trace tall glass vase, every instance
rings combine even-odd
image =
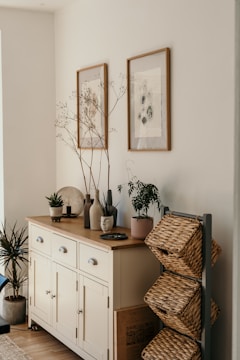
[[[85,202],[84,207],[84,211],[83,215],[84,221],[84,228],[90,228],[90,213],[89,215],[90,208],[92,204],[91,201],[90,194],[86,194]]]
[[[90,229],[93,230],[101,230],[101,226],[100,225],[101,221],[101,217],[103,214],[103,210],[99,200],[99,190],[97,189],[95,193],[95,197],[92,205],[90,208],[89,214],[90,216]]]
[[[117,212],[118,212],[116,207],[112,205],[112,190],[109,189],[107,192],[107,197],[106,201],[107,203],[107,207],[109,215],[113,215],[114,222],[113,223],[113,227],[116,227],[117,223]]]

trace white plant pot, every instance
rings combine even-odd
[[[101,216],[100,224],[101,228],[101,230],[105,233],[111,231],[113,227],[114,222],[114,218],[112,214],[111,216]]]
[[[50,216],[52,220],[52,221],[59,222],[61,219],[63,211],[63,206],[59,207],[49,207],[49,210]]]

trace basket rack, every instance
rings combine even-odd
[[[201,302],[201,310],[202,328],[200,346],[201,344],[201,354],[202,360],[211,360],[211,274],[212,270],[211,261],[211,252],[212,230],[212,214],[204,214],[201,216],[183,213],[175,211],[170,211],[168,207],[164,207],[164,215],[168,214],[172,214],[172,215],[190,218],[197,219],[202,222],[203,232],[203,246],[202,244],[203,252],[202,257],[203,265],[202,263],[201,294],[202,297]]]

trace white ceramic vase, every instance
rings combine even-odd
[[[93,230],[101,230],[100,221],[101,223],[101,217],[103,214],[103,210],[99,200],[99,190],[96,190],[95,195],[95,197],[92,206],[91,206],[89,211],[90,223],[90,229]]]
[[[101,230],[105,233],[110,232],[112,230],[114,222],[114,216],[112,215],[110,216],[101,216],[100,227],[101,225]]]

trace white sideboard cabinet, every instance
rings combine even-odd
[[[116,228],[115,232],[125,232],[128,236],[128,240],[102,240],[100,236],[101,232],[84,229],[82,218],[62,218],[60,222],[52,222],[49,216],[27,217],[29,228],[29,327],[34,323],[38,324],[70,348],[85,360],[117,360],[114,332],[114,311],[129,307],[144,304],[144,295],[159,275],[159,263],[143,241],[131,239],[129,228]]]

